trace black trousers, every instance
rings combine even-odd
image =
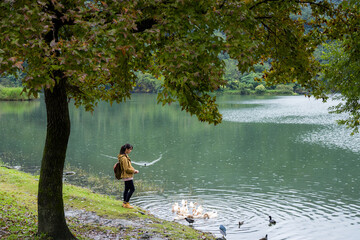
[[[124,202],[129,202],[130,199],[135,190],[134,184],[132,179],[128,181],[123,182],[125,183],[125,187],[123,195]]]

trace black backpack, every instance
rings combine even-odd
[[[115,163],[115,164],[113,168],[114,168],[114,170],[115,178],[119,180],[121,179],[121,167],[119,162]]]

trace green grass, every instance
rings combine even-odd
[[[40,237],[36,237],[35,234],[37,230],[37,212],[36,201],[37,181],[27,175],[17,171],[8,169],[1,167],[0,170],[0,210],[1,208],[0,217],[0,230],[11,233],[6,235],[6,239],[41,239]]]
[[[17,101],[21,101],[32,100],[36,98],[32,96],[30,97],[27,96],[26,93],[22,93],[23,88],[21,87],[4,87],[0,85],[0,100]]]
[[[116,200],[114,196],[105,195],[96,193],[89,189],[68,184],[64,184],[63,195],[65,209],[80,210],[90,211],[108,219],[124,219],[138,221],[148,219],[151,223],[146,226],[139,227],[129,227],[125,230],[126,234],[123,239],[129,239],[140,238],[144,234],[154,235],[159,236],[164,239],[214,239],[212,235],[200,232],[190,227],[156,218],[149,214],[142,215],[139,211],[147,212],[137,207],[133,209],[126,209],[122,207],[122,201]],[[37,191],[38,181],[37,177],[30,174],[3,167],[0,167],[0,228],[3,238],[10,239],[36,239],[34,240],[47,239],[43,236],[36,236],[37,228]],[[78,239],[90,239],[85,237],[85,233],[92,232],[116,233],[120,230],[113,227],[91,224],[87,224],[76,218],[67,218],[67,222],[70,229]]]

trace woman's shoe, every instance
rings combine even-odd
[[[128,203],[130,202],[126,202],[125,206],[123,207],[125,208],[132,209],[135,208]]]
[[[124,207],[125,209],[126,203],[127,202],[123,202],[122,207]]]

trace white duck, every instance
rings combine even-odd
[[[216,218],[218,215],[216,211],[211,211],[213,212],[207,212],[203,214],[203,218],[205,219]]]
[[[188,215],[188,208],[186,206],[182,206],[181,205],[180,210],[178,214],[183,215]]]
[[[173,204],[172,207],[172,212],[178,212],[180,209],[179,205],[177,202]]]
[[[194,208],[193,210],[193,214],[196,215],[202,215],[203,211],[203,209],[201,205],[197,208]]]

